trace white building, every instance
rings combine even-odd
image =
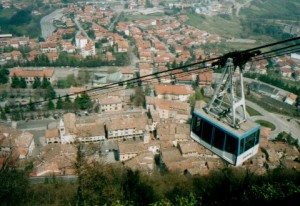
[[[118,139],[139,138],[143,138],[145,129],[147,124],[147,118],[146,116],[142,116],[138,118],[126,117],[122,117],[118,119],[111,119],[107,121],[106,122],[105,126],[108,137],[108,139]]]
[[[83,35],[77,35],[75,39],[75,43],[77,48],[82,49],[87,45],[88,41],[88,40],[87,38],[82,36]]]
[[[194,93],[194,92],[191,86],[187,85],[156,85],[155,88],[155,92],[158,98],[163,99],[181,101],[186,101],[189,99],[190,95]]]
[[[103,112],[114,111],[118,111],[122,110],[123,106],[122,104],[122,100],[118,97],[105,97],[107,98],[103,97],[105,98],[98,99],[98,102],[100,107],[100,111]]]

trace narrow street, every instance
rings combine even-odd
[[[288,121],[289,117],[284,117],[283,115],[271,113],[272,112],[267,111],[256,104],[249,101],[246,101],[246,105],[247,105],[254,109],[263,115],[264,116],[251,116],[250,119],[254,121],[259,120],[264,120],[270,122],[275,125],[276,129],[272,131],[270,136],[269,139],[273,139],[276,138],[279,133],[284,131],[291,134],[293,138],[298,139],[299,142],[300,140],[300,127],[296,121],[292,120]]]
[[[74,21],[77,26],[82,34],[83,34],[83,36],[87,37],[89,40],[90,41],[92,42],[92,40],[88,35],[84,29],[82,27],[80,23],[77,19],[78,18],[74,18]]]

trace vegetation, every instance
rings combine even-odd
[[[254,121],[262,126],[266,127],[271,128],[272,132],[273,131],[276,129],[275,125],[270,122],[263,120],[255,120],[257,121]]]
[[[193,26],[199,29],[204,30],[210,33],[215,34],[222,35],[220,36],[229,35],[235,37],[240,37],[242,30],[240,27],[240,20],[235,17],[230,17],[229,19],[223,18],[219,16],[206,17],[192,12],[188,12],[190,13],[187,13],[188,18],[189,18],[186,24]]]
[[[177,206],[216,205],[280,205],[287,202],[293,202],[297,200],[300,189],[300,174],[297,170],[279,169],[270,170],[265,176],[259,176],[247,170],[239,168],[229,168],[221,170],[214,170],[209,175],[203,176],[185,176],[177,173],[167,172],[165,175],[153,174],[151,176],[116,165],[111,165],[95,162],[86,163],[81,153],[81,157],[77,159],[76,168],[78,175],[78,179],[76,183],[69,183],[57,180],[54,176],[45,179],[44,184],[30,185],[28,176],[26,171],[22,171],[3,169],[0,172],[0,187],[1,191],[0,196],[1,205],[121,205],[150,205],[154,206],[163,205]]]
[[[289,134],[283,131],[284,132],[279,133],[277,137],[273,140],[273,141],[277,142],[275,141],[287,143],[292,146],[296,146],[298,149],[299,150],[300,150],[300,146],[298,140],[298,139],[292,137],[291,134]]]
[[[261,116],[263,115],[251,107],[247,106],[246,105],[246,110],[250,116]]]
[[[295,94],[300,94],[300,86],[290,86],[290,85],[285,83],[281,78],[271,77],[267,75],[263,75],[254,73],[245,73],[244,76],[248,78],[254,79],[258,79],[258,80],[277,87]]]
[[[79,96],[80,95],[76,96],[75,101],[76,104],[78,104],[80,109],[84,110],[92,108],[92,101],[90,97],[87,93],[83,92],[85,93],[83,93]]]

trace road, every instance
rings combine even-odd
[[[241,8],[250,6],[250,3],[253,1],[251,0],[247,0],[246,2],[242,4],[238,3],[235,3],[234,5],[236,9],[236,12],[235,14],[238,18],[239,17],[239,13]]]
[[[122,12],[122,10],[117,10],[116,13],[117,11],[117,16],[116,17],[109,27],[108,28],[109,31],[112,31],[113,27],[114,26],[116,22],[118,22],[120,16]]]
[[[53,24],[54,19],[58,19],[62,17],[63,15],[62,11],[64,10],[62,9],[58,9],[48,15],[43,17],[40,22],[41,27],[42,37],[46,40],[49,35],[51,35],[56,28]]]
[[[89,38],[87,39],[91,42],[93,42],[91,38],[90,38],[86,32],[82,27],[80,23],[77,19],[76,17],[74,20],[74,21],[77,26],[82,34],[87,38]]]
[[[17,128],[21,130],[36,130],[34,129],[39,130],[46,129],[48,124],[52,122],[56,122],[58,120],[47,119],[43,119],[45,120],[31,120],[27,122],[23,121],[19,121],[17,125]]]
[[[254,121],[259,120],[263,120],[268,121],[275,125],[276,129],[275,130],[271,132],[269,139],[274,139],[279,133],[284,131],[288,133],[291,133],[292,137],[296,139],[300,142],[300,127],[298,123],[297,124],[297,120],[289,118],[289,117],[278,114],[270,113],[272,112],[267,111],[256,104],[249,101],[246,101],[246,105],[254,109],[263,115],[264,116],[251,116],[250,119]]]

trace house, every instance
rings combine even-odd
[[[99,104],[101,113],[102,112],[105,112],[118,111],[122,110],[123,106],[123,104],[122,100],[118,97],[104,97],[96,100]]]
[[[74,175],[75,171],[74,162],[76,162],[77,150],[76,146],[75,146],[71,144],[50,144],[43,147],[40,152],[39,158],[34,161],[34,169],[32,175],[36,176],[59,175]]]
[[[125,161],[135,157],[142,153],[144,153],[148,152],[148,148],[144,143],[143,141],[138,142],[134,141],[135,142],[129,142],[119,141],[118,143],[119,153],[119,157],[120,161],[124,162]]]
[[[298,71],[297,69],[294,73],[294,76],[296,80],[296,81],[300,81],[300,68]]]
[[[134,68],[126,67],[122,67],[120,71],[122,75],[122,79],[124,80],[128,80],[134,78],[135,76],[135,72]]]
[[[60,143],[60,137],[59,130],[56,128],[52,129],[46,129],[45,132],[45,138],[46,144],[59,143]]]
[[[82,36],[83,35],[77,35],[75,38],[75,44],[77,48],[81,49],[85,48],[86,44],[88,43],[88,39],[87,38]]]
[[[184,142],[180,142],[178,143],[178,147],[180,152],[183,157],[200,156],[204,156],[206,153],[206,149],[201,145],[195,142],[190,141],[186,141]]]
[[[57,46],[55,42],[41,42],[40,45],[40,49],[42,53],[57,53]]]
[[[199,86],[211,86],[213,79],[213,71],[210,69],[205,69],[203,70],[197,71],[199,78]]]
[[[124,166],[127,168],[129,168],[134,171],[138,171],[147,174],[152,174],[153,171],[155,167],[155,162],[153,153],[149,151],[141,153],[138,154],[134,157],[123,162]],[[123,155],[122,154],[123,159],[125,157],[126,159],[126,153],[122,153]],[[121,154],[120,156],[120,160],[121,160]]]
[[[284,77],[291,78],[293,71],[290,67],[291,66],[283,66],[285,67],[281,67],[279,70],[279,71],[283,78]]]
[[[181,123],[185,123],[190,117],[190,113],[191,109],[189,104],[185,102],[176,102],[164,99],[162,99],[155,97],[151,97],[147,96],[146,99],[146,104],[147,110],[151,111],[149,112],[157,111],[161,119],[174,119]]]
[[[286,97],[286,98],[284,102],[291,105],[295,104],[295,103],[297,99],[297,95],[293,94],[294,93],[289,93]]]
[[[95,44],[93,43],[88,43],[82,48],[81,49],[81,54],[83,58],[86,58],[88,56],[94,56],[96,55]]]
[[[58,53],[46,53],[46,55],[48,58],[50,62],[51,63],[56,62],[59,56]]]
[[[0,126],[0,156],[3,157],[7,157],[11,155],[19,159],[23,159],[29,156],[31,156],[35,146],[34,138],[32,133],[16,130],[2,126]]]
[[[19,51],[13,51],[12,50],[11,55],[12,60],[17,61],[19,61],[22,57],[22,53]]]
[[[116,50],[120,53],[124,53],[129,51],[129,42],[124,40],[122,41],[117,41],[117,47],[118,49]]]
[[[54,70],[52,69],[39,69],[41,70],[34,69],[36,70],[21,68],[14,68],[10,70],[10,83],[12,82],[12,78],[15,76],[21,78],[25,78],[25,80],[28,86],[30,86],[34,83],[34,79],[36,78],[40,78],[41,82],[44,77],[53,85],[56,80],[56,79],[54,75]]]
[[[80,120],[77,120],[75,114],[73,113],[66,113],[60,121],[58,130],[59,128],[60,138],[61,144],[66,144],[73,143],[77,141],[85,143],[92,142],[97,142],[105,140],[105,136],[104,123],[100,120],[102,119],[91,122],[80,122]]]
[[[40,56],[42,53],[38,50],[33,50],[28,53],[29,56],[27,58],[28,61],[34,61],[35,57]]]
[[[110,119],[105,122],[105,127],[107,134],[107,138],[110,139],[127,140],[125,139],[131,138],[129,139],[142,138],[144,135],[144,131],[147,124],[147,117],[145,116],[140,116],[137,122],[136,117],[130,117],[124,116],[126,117],[120,117],[117,119]]]
[[[187,85],[155,85],[154,89],[156,94],[158,98],[172,100],[183,101],[187,101],[190,95],[194,92],[191,86]]]

